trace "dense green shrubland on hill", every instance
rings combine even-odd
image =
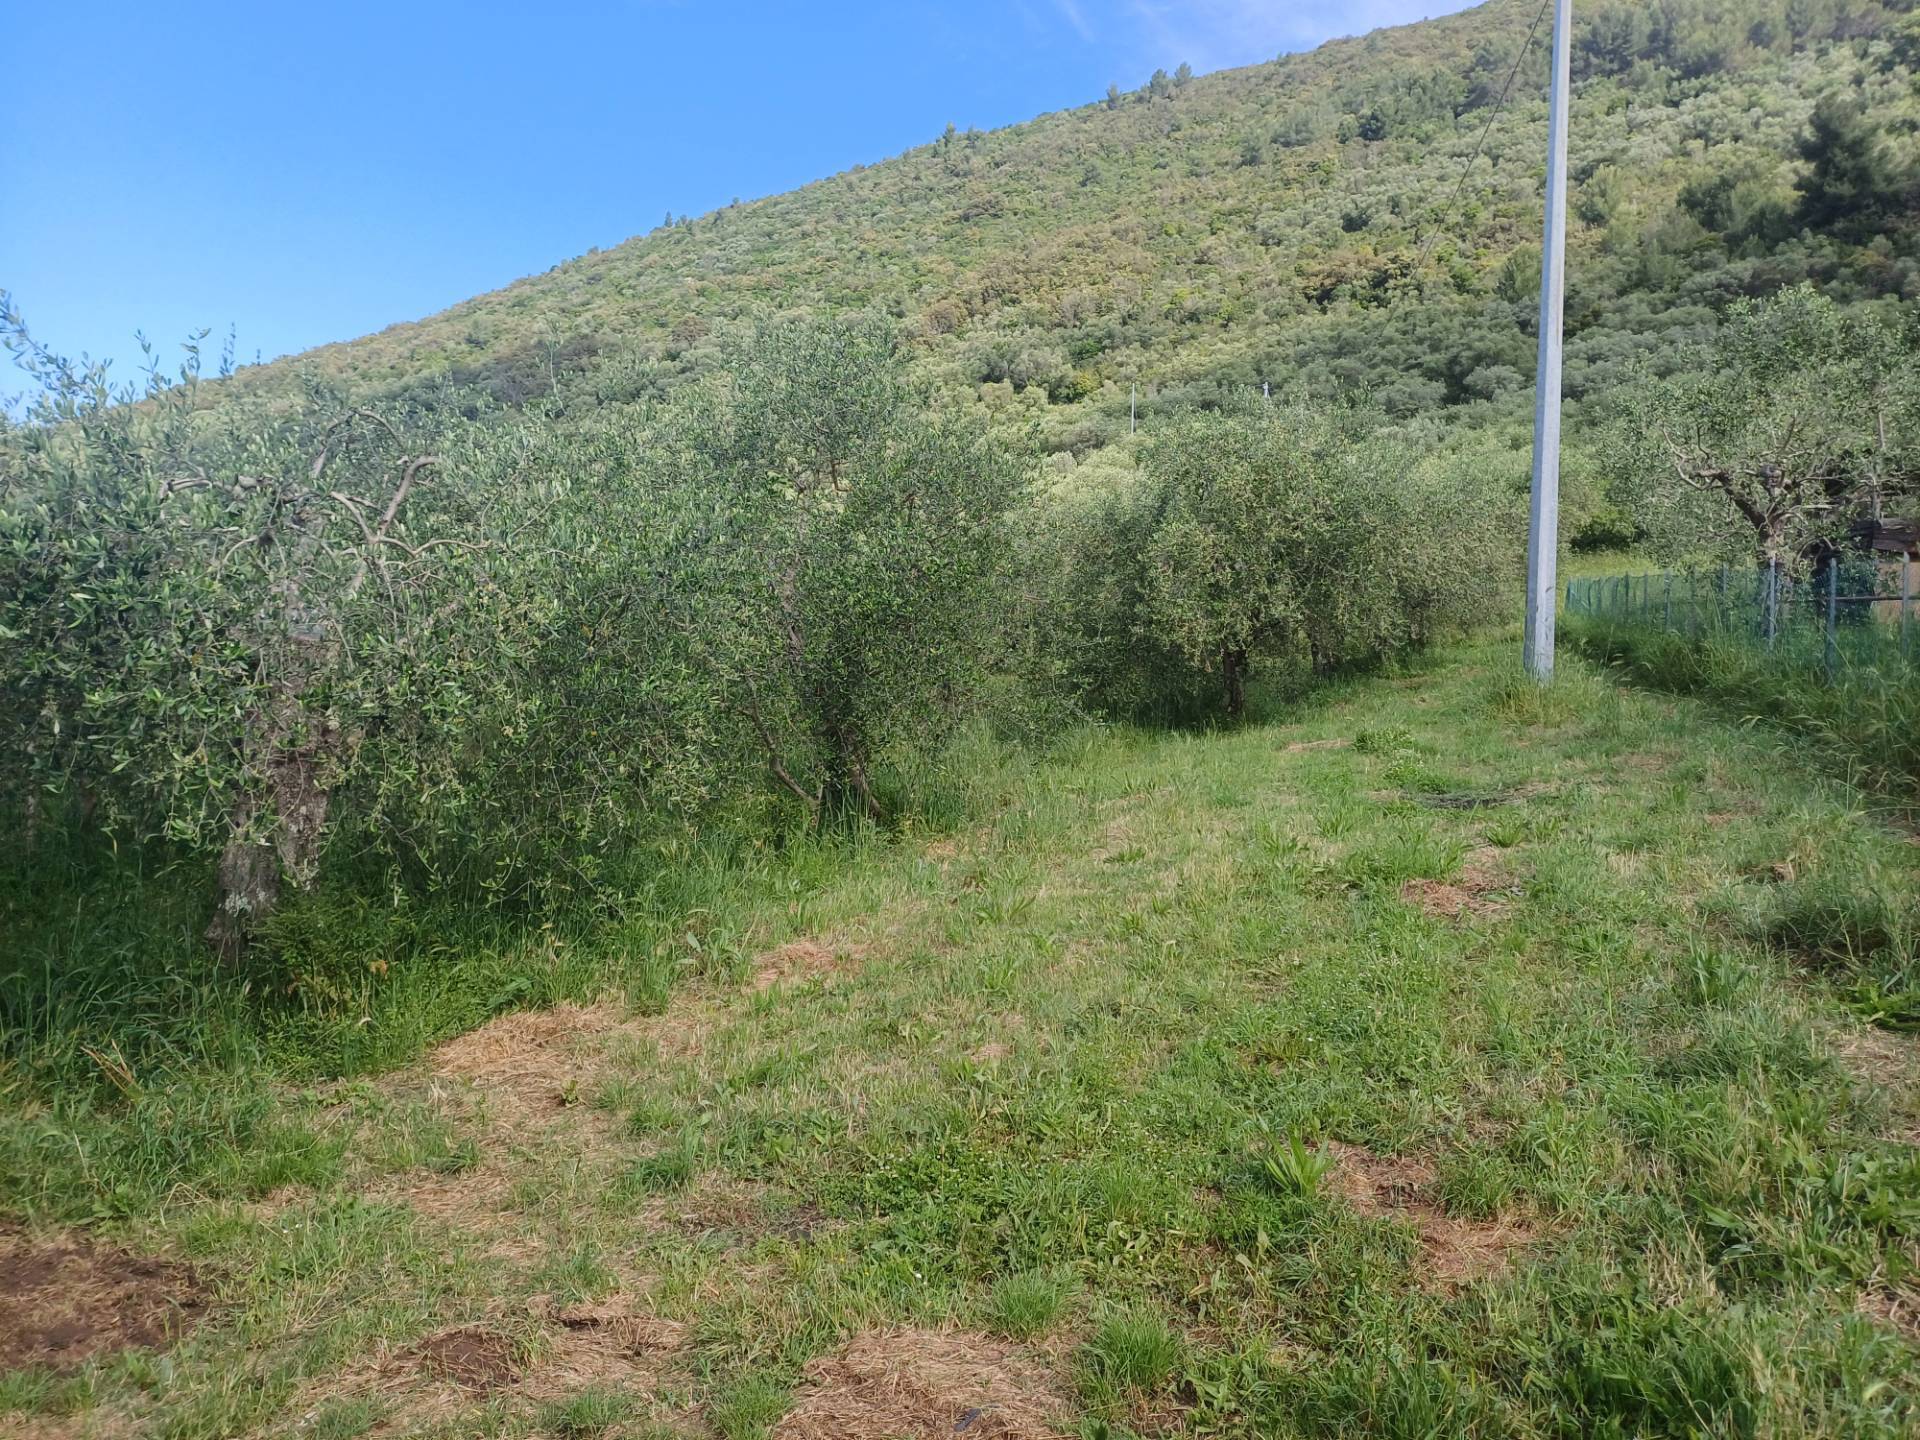
[[[1451,408],[1455,419],[1520,414],[1530,380],[1544,108],[1545,26],[1513,70],[1537,7],[1532,0],[1496,0],[1472,11],[1209,77],[1161,76],[1145,88],[997,132],[949,132],[922,148],[781,195],[686,219],[415,323],[309,354],[300,363],[377,388],[412,388],[449,376],[521,400],[585,370],[590,401],[649,394],[708,364],[727,321],[766,309],[876,308],[908,322],[927,376],[964,403],[1039,423],[1046,443],[1081,454],[1125,431],[1130,386],[1160,408],[1262,382],[1366,390],[1399,417]],[[1675,365],[1728,301],[1809,279],[1843,300],[1920,296],[1914,165],[1920,24],[1907,0],[1674,0],[1582,7],[1576,25],[1568,391],[1576,406],[1607,390],[1642,356]]]

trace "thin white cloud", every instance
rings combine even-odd
[[[1202,71],[1258,62],[1282,53],[1310,48],[1332,37],[1361,34],[1378,27],[1403,24],[1465,8],[1470,0],[1302,0],[1101,0],[1100,9],[1112,12],[1115,27],[1132,35],[1127,49],[1137,54],[1142,64],[1171,66],[1185,60]],[[1057,0],[1064,10],[1083,11],[1079,0]],[[1094,27],[1082,28],[1083,12],[1074,25],[1086,39]]]
[[[1091,43],[1098,37],[1077,0],[1055,0],[1057,7],[1068,23],[1084,42]]]

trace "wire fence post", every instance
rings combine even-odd
[[[1774,650],[1777,636],[1779,596],[1779,571],[1777,555],[1770,555],[1767,570],[1764,620],[1767,649]]]
[[[1672,571],[1665,571],[1663,575],[1663,628],[1669,631],[1673,628],[1672,589]]]
[[[1904,658],[1909,654],[1909,621],[1912,597],[1912,558],[1909,552],[1903,552],[1901,564],[1901,587],[1899,629],[1900,650]]]
[[[1825,639],[1825,657],[1827,678],[1830,684],[1836,681],[1838,662],[1837,630],[1839,571],[1838,555],[1829,556],[1827,571],[1827,597]]]

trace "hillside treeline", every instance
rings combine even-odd
[[[1546,27],[1526,46],[1535,0],[1496,0],[1475,10],[1212,76],[1175,73],[1003,131],[956,130],[896,157],[782,195],[688,217],[418,323],[315,352],[300,363],[379,391],[421,396],[452,380],[516,404],[575,405],[664,393],[721,363],[728,327],[759,310],[882,311],[899,319],[915,371],[953,407],[1035,435],[1045,450],[1080,461],[1126,435],[1135,392],[1144,415],[1221,405],[1260,384],[1363,397],[1395,417],[1507,438],[1529,411],[1545,130]],[[1566,378],[1574,438],[1642,364],[1677,372],[1732,304],[1807,282],[1842,305],[1909,306],[1920,296],[1920,19],[1905,0],[1672,0],[1576,6]],[[286,365],[241,371],[244,386],[268,388],[292,377]]]
[[[1480,487],[1430,468],[1376,416],[1277,401],[1161,425],[1125,489],[1095,495],[1043,485],[1032,448],[931,399],[905,375],[894,325],[865,318],[754,325],[729,338],[721,365],[664,401],[602,407],[590,424],[444,394],[432,405],[379,407],[314,387],[299,400],[202,406],[197,355],[177,381],[123,394],[38,346],[15,321],[10,338],[44,390],[36,413],[0,437],[0,797],[15,846],[67,827],[94,828],[206,869],[211,943],[235,956],[259,938],[285,896],[349,875],[388,891],[538,901],[630,880],[626,856],[661,829],[729,825],[752,835],[897,816],[905,778],[970,726],[1033,735],[1076,715],[1239,713],[1250,677],[1320,673],[1416,647],[1483,612],[1512,534]]]

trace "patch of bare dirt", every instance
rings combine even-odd
[[[1517,1221],[1502,1219],[1485,1221],[1447,1215],[1431,1198],[1436,1177],[1432,1164],[1418,1157],[1378,1155],[1362,1147],[1330,1142],[1327,1148],[1337,1163],[1332,1177],[1337,1190],[1362,1215],[1395,1219],[1411,1224],[1418,1236],[1425,1258],[1424,1280],[1438,1288],[1451,1289],[1506,1270],[1513,1252],[1528,1245],[1534,1238],[1530,1229]]]
[[[401,1364],[430,1379],[447,1381],[470,1393],[487,1394],[514,1384],[521,1375],[514,1343],[509,1337],[483,1327],[465,1327],[436,1334],[418,1343],[400,1356]]]
[[[810,1363],[797,1402],[773,1430],[774,1440],[946,1440],[1057,1440],[1068,1406],[1050,1373],[1014,1347],[976,1334],[907,1330],[860,1335],[837,1351]]]
[[[755,956],[749,988],[758,994],[780,985],[799,983],[812,978],[833,976],[851,967],[864,957],[865,947],[848,943],[828,944],[816,939],[802,938]]]
[[[1469,852],[1463,861],[1457,883],[1427,879],[1412,879],[1404,883],[1399,893],[1402,901],[1433,917],[1451,919],[1467,916],[1490,918],[1505,914],[1509,907],[1503,896],[1509,888],[1499,848],[1484,844]]]
[[[35,1239],[14,1229],[0,1229],[0,1372],[38,1367],[68,1374],[96,1357],[131,1349],[163,1349],[200,1322],[207,1308],[207,1296],[191,1267],[94,1243],[81,1233]]]

